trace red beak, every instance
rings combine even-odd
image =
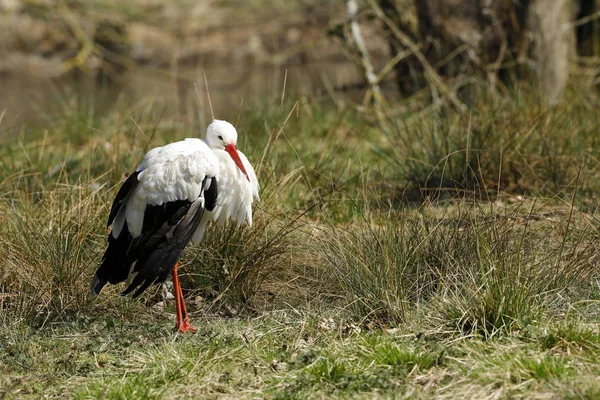
[[[249,181],[251,180],[250,179],[246,170],[240,158],[237,150],[234,144],[230,144],[226,146],[225,147],[225,151],[227,151],[235,163],[238,168],[242,171],[248,180]]]

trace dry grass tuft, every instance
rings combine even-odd
[[[98,254],[103,245],[104,239],[97,234],[101,229],[105,198],[97,187],[97,182],[87,182],[76,186],[68,185],[59,185],[54,189],[36,194],[34,201],[18,197],[1,203],[1,212],[6,217],[0,232],[0,256],[3,260],[3,278],[0,284],[2,296],[0,307],[12,315],[37,324],[56,317],[67,311],[84,309],[87,302],[89,278],[92,274],[97,262]]]

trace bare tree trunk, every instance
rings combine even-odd
[[[533,0],[529,11],[530,21],[530,29],[534,37],[534,52],[535,66],[541,98],[546,105],[554,105],[561,101],[564,95],[569,73],[569,62],[575,55],[576,44],[575,39],[575,30],[569,25],[574,18],[575,0],[554,0],[551,7],[546,0]]]

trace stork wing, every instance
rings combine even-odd
[[[206,208],[213,209],[217,198],[217,186],[216,177],[219,169],[217,160],[212,151],[204,142],[198,139],[189,139],[149,151],[135,172],[125,181],[112,205],[109,220],[113,227],[108,239],[108,246],[100,266],[92,283],[92,291],[97,294],[107,282],[116,283],[129,279],[131,283],[123,294],[127,294],[137,288],[134,297],[140,294],[152,283],[165,280],[196,229]]]

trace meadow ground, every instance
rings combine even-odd
[[[434,107],[381,120],[322,98],[290,95],[259,107],[245,106],[237,123],[241,148],[255,165],[262,188],[253,228],[212,228],[201,246],[187,249],[182,260],[183,283],[197,334],[183,336],[174,332],[174,304],[163,304],[158,287],[137,301],[118,296],[119,288],[108,288],[95,300],[90,298],[87,285],[105,247],[107,210],[120,182],[149,148],[188,136],[199,136],[201,129],[186,118],[167,116],[144,102],[132,104],[121,98],[106,110],[64,92],[57,99],[57,111],[34,122],[1,126],[0,178],[0,398],[330,398],[600,398],[600,276],[598,266],[598,214],[600,129],[597,96],[574,89],[565,104],[551,109],[540,108],[523,96],[484,99],[464,113]]]

